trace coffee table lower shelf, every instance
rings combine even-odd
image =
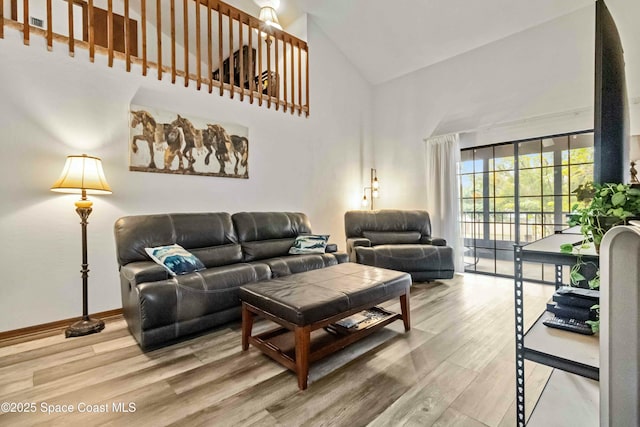
[[[251,344],[273,359],[294,372],[298,374],[300,389],[306,389],[306,380],[307,372],[300,372],[301,368],[308,371],[308,365],[346,347],[351,344],[371,334],[396,320],[404,320],[402,314],[387,311],[378,307],[370,309],[386,313],[386,315],[346,333],[335,333],[327,331],[325,327],[333,324],[332,322],[322,321],[303,327],[297,327],[292,330],[283,326],[255,335],[246,334],[247,346]],[[243,325],[248,323],[244,316],[250,316],[249,311],[272,320],[278,320],[263,311],[243,302]],[[304,354],[300,350],[306,347],[309,353]],[[309,338],[308,347],[304,343]],[[296,338],[300,345],[296,347]],[[331,321],[340,320],[335,318]]]

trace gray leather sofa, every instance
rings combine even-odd
[[[225,213],[187,213],[129,216],[118,219],[114,228],[124,316],[132,334],[144,350],[157,347],[183,337],[209,329],[240,318],[239,287],[245,284],[329,266],[349,261],[347,254],[336,252],[336,245],[328,245],[325,254],[288,255],[289,249],[299,234],[312,234],[308,217],[302,213],[274,212],[243,212],[232,215]],[[198,257],[206,265],[206,270],[173,277],[161,266],[152,261],[146,253],[144,248],[175,244],[183,247]]]
[[[380,210],[376,211],[348,211],[345,215],[345,229],[347,240],[347,251],[352,262],[411,273],[412,281],[427,281],[437,279],[451,279],[454,273],[453,249],[447,246],[444,239],[431,237],[431,222],[428,212],[419,210]]]

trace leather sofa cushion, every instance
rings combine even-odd
[[[149,258],[145,251],[145,247],[155,247],[173,244],[177,244],[190,251],[196,249],[235,244],[238,243],[231,218],[228,213],[184,213],[180,214],[167,214],[128,216],[118,219],[115,224],[114,229],[118,262],[120,266],[137,261],[148,261]],[[221,258],[216,260],[218,265],[241,261],[238,249],[226,251],[222,250],[219,254]],[[211,261],[213,257],[204,256]],[[209,265],[203,260],[205,266]]]
[[[411,277],[406,273],[393,271],[351,263],[345,263],[329,267],[247,285],[240,287],[240,299],[246,302],[297,325],[307,325],[359,307],[371,306],[407,292],[411,284]]]
[[[454,271],[453,260],[453,253],[452,248],[446,246],[418,245],[407,244],[405,245],[381,245],[374,247],[355,247],[356,257],[356,261],[362,264],[409,272],[449,270]]]
[[[233,307],[239,306],[239,287],[245,284],[258,281],[269,280],[271,275],[268,265],[239,263],[233,265],[211,268],[205,270],[154,282],[143,283],[138,286],[140,300],[142,329],[144,330],[193,319]]]
[[[249,262],[257,260],[266,259],[281,256],[286,256],[293,243],[296,238],[287,238],[283,239],[278,239],[258,241],[242,242],[242,250],[244,254],[244,261]]]
[[[300,234],[311,234],[311,228],[310,223],[307,217],[304,213],[280,212],[240,212],[232,215],[232,219],[238,238],[241,243],[253,241],[258,241],[291,238],[294,239]]]
[[[363,236],[371,241],[371,245],[392,244],[415,244],[420,243],[421,238],[421,234],[416,231],[363,231]]]
[[[239,262],[242,258],[241,244],[228,244],[226,245],[216,246],[204,248],[193,248],[188,250],[193,254],[200,259],[207,268],[215,267],[229,264],[235,262]]]
[[[280,277],[323,268],[340,263],[335,255],[344,255],[345,259],[347,254],[303,254],[301,255],[288,255],[284,257],[279,257],[261,260],[260,262],[269,266],[272,272],[272,278]]]

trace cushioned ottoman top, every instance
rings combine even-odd
[[[407,293],[411,283],[411,276],[406,273],[352,263],[344,263],[324,268],[254,283],[240,287],[239,294],[241,300],[289,322],[302,326],[357,308],[367,308],[384,301]]]

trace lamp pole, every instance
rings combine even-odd
[[[89,271],[88,267],[87,232],[88,218],[92,211],[93,202],[87,199],[86,194],[86,190],[82,188],[82,193],[81,200],[75,202],[76,211],[81,220],[82,242],[82,270],[81,268],[82,282],[83,314],[81,320],[69,326],[65,331],[66,338],[86,335],[92,333],[99,332],[105,328],[104,322],[100,319],[91,319],[88,314],[88,275]]]

